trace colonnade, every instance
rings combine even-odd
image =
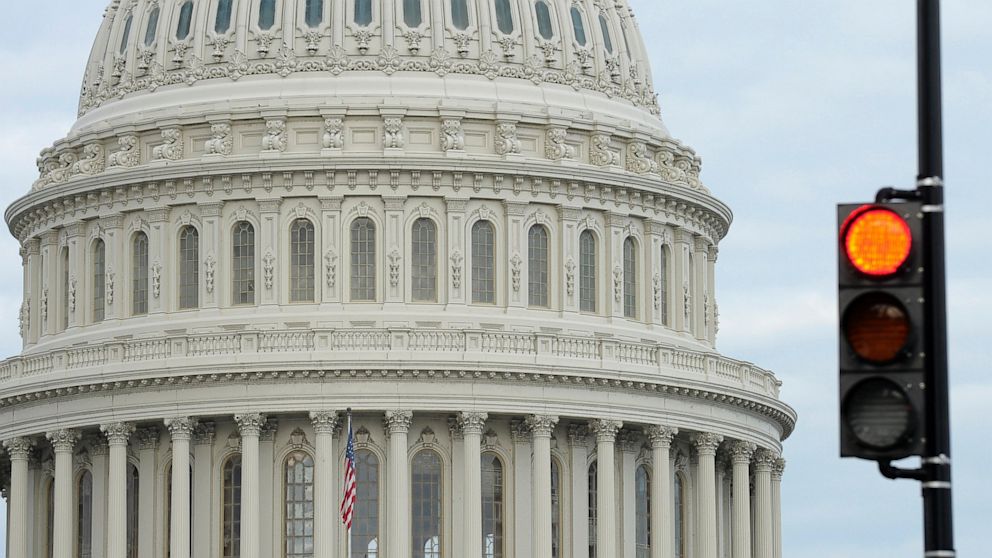
[[[743,440],[726,440],[716,433],[696,432],[680,438],[691,443],[695,465],[693,504],[693,546],[683,556],[697,558],[781,558],[781,521],[780,488],[784,461],[771,450]],[[535,558],[552,558],[552,440],[560,418],[549,415],[532,415],[513,424],[530,438],[529,449],[514,435],[514,450],[532,454],[526,469],[515,459],[512,469],[530,489],[532,519],[529,544],[504,554],[520,558],[521,548]],[[384,558],[411,558],[411,491],[391,488],[410,486],[408,454],[413,411],[392,409],[383,414],[388,440]],[[481,473],[482,441],[489,415],[483,412],[460,412],[451,423],[463,438],[452,475],[462,479],[462,497],[455,513],[461,523],[461,546],[452,549],[455,556],[483,558],[483,531]],[[194,417],[172,417],[164,420],[172,446],[169,558],[204,556],[200,541],[191,541],[191,443],[198,424]],[[240,557],[257,558],[266,554],[259,539],[262,516],[259,438],[268,420],[263,413],[247,412],[233,416],[240,437],[242,466]],[[116,422],[98,426],[109,446],[108,481],[106,488],[106,558],[127,558],[126,472],[128,443],[138,437],[134,423]],[[73,457],[82,431],[68,428],[45,433],[54,453],[54,502],[52,558],[74,558],[74,530]],[[315,438],[313,449],[315,466],[313,514],[314,526],[337,525],[340,493],[336,480],[339,418],[334,411],[309,412]],[[595,538],[598,550],[598,558],[634,558],[634,545],[620,523],[627,524],[626,494],[618,495],[618,485],[629,486],[627,467],[616,467],[597,467],[597,515]],[[29,508],[32,491],[28,479],[29,459],[41,436],[8,438],[3,444],[10,460],[9,513],[9,557],[28,558],[31,527]],[[673,447],[680,430],[669,425],[633,425],[643,433],[650,470],[650,502],[673,502],[675,466]],[[573,457],[584,463],[588,455],[581,441],[587,432],[595,436],[596,458],[600,464],[614,463],[623,422],[599,418],[580,428],[570,419],[569,435]],[[650,558],[676,557],[673,505],[650,506]],[[729,459],[732,478],[731,541],[719,545],[721,527],[718,511],[717,453]],[[314,528],[313,558],[338,558],[338,528]],[[585,537],[575,536],[570,558],[589,558]],[[583,471],[573,471],[572,498],[585,497],[581,493]],[[147,474],[145,460],[149,445],[135,439],[143,475]],[[150,556],[147,536],[138,541],[140,556]],[[573,532],[583,529],[583,523],[572,517]],[[510,517],[505,524],[510,530],[521,523]],[[150,490],[144,482],[139,490]]]

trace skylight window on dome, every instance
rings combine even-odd
[[[554,37],[554,33],[551,19],[550,8],[545,0],[538,0],[535,4],[535,12],[537,19],[539,35],[547,40],[552,40]]]
[[[585,46],[587,43],[587,39],[581,12],[577,7],[573,6],[571,9],[571,18],[576,42],[581,46]]]
[[[509,0],[494,0],[494,4],[496,15],[497,26],[500,32],[507,34],[513,33],[514,29],[514,25],[511,7]]]
[[[176,32],[176,39],[182,41],[188,38],[190,33],[191,23],[193,8],[193,4],[192,0],[189,0],[181,6]]]
[[[276,0],[260,0],[258,16],[258,27],[262,30],[268,30],[272,28],[275,22],[275,16]]]
[[[354,21],[357,25],[364,26],[368,26],[372,20],[372,5],[371,0],[354,0]]]
[[[404,22],[408,28],[417,28],[423,23],[422,12],[422,0],[403,0],[403,8]]]
[[[323,21],[323,8],[324,4],[323,0],[306,0],[305,9],[305,21],[308,27],[314,28],[318,27]]]
[[[599,14],[599,20],[603,36],[605,47],[609,54],[613,54],[614,48],[610,32],[608,23],[604,14]]]
[[[160,9],[156,6],[151,12],[148,19],[144,41],[145,46],[151,46],[155,41],[157,33],[157,27],[159,19]]]
[[[230,28],[232,13],[232,8],[233,0],[218,0],[215,20],[214,31],[219,34],[227,33]]]
[[[122,54],[126,52],[131,28],[133,20],[133,16],[128,14],[125,24],[120,45],[119,49],[119,53]]]
[[[455,27],[460,30],[464,30],[468,28],[469,24],[469,16],[467,4],[467,0],[450,0],[451,14],[452,22]]]

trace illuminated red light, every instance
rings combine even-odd
[[[903,218],[889,209],[869,205],[863,207],[851,214],[843,228],[843,244],[847,258],[857,270],[869,276],[880,277],[896,273],[908,259],[912,246],[912,233],[909,226]]]

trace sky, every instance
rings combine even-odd
[[[703,156],[703,180],[714,194],[733,208],[736,219],[721,247],[717,273],[721,352],[772,369],[784,383],[781,397],[799,412],[797,431],[784,443],[788,465],[783,483],[784,555],[789,558],[898,558],[922,553],[922,506],[917,483],[883,479],[872,462],[838,459],[835,203],[869,201],[880,186],[912,188],[916,173],[915,74],[915,3],[895,0],[767,0],[758,3],[721,0],[630,0],[646,39],[664,119],[672,134]],[[986,531],[992,523],[992,476],[982,471],[992,459],[985,420],[992,398],[992,381],[986,371],[990,357],[983,317],[992,315],[987,209],[991,206],[992,112],[992,3],[982,0],[944,0],[943,5],[945,130],[951,389],[956,545],[960,556],[987,556]],[[40,17],[37,2],[5,2],[5,20],[20,23],[0,27],[0,123],[0,206],[26,193],[36,176],[35,159],[39,150],[65,134],[74,121],[83,66],[107,0],[59,0]],[[0,356],[19,353],[17,315],[21,300],[21,273],[16,241],[0,234],[0,317]]]

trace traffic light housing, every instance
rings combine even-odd
[[[840,405],[840,456],[886,461],[923,454],[926,435],[925,391],[926,385],[924,338],[924,254],[922,205],[917,202],[847,204],[838,206],[839,258],[838,262]]]

